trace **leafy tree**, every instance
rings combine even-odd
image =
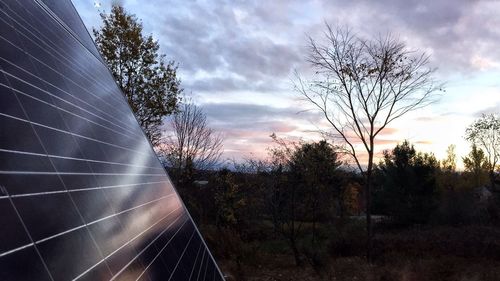
[[[376,198],[381,201],[382,209],[388,215],[394,218],[397,222],[405,224],[420,223],[426,223],[435,209],[437,204],[437,188],[436,175],[439,170],[439,164],[435,157],[431,154],[421,153],[417,153],[414,147],[406,141],[398,145],[391,151],[385,151],[383,160],[379,165],[377,171],[377,175],[380,185],[377,191]]]
[[[290,167],[290,175],[293,180],[292,184],[299,185],[306,191],[304,201],[307,209],[308,219],[312,224],[311,239],[311,245],[314,254],[318,245],[316,228],[320,217],[324,217],[328,215],[328,211],[331,210],[331,202],[335,200],[340,203],[342,203],[340,184],[336,176],[337,168],[341,165],[336,152],[332,146],[327,141],[323,140],[315,143],[304,143],[295,150],[291,156],[289,165]]]
[[[432,94],[439,89],[433,78],[433,69],[428,66],[428,56],[423,53],[409,49],[396,38],[390,36],[367,40],[354,35],[347,30],[339,29],[335,30],[327,23],[324,43],[319,43],[310,37],[308,60],[318,76],[311,81],[304,81],[297,75],[296,91],[310,104],[321,112],[333,131],[330,135],[338,138],[346,144],[345,152],[352,156],[356,165],[365,178],[365,197],[367,240],[367,260],[371,259],[372,236],[371,211],[371,190],[374,154],[378,135],[390,124],[410,111],[426,106],[432,101]],[[362,163],[360,155],[363,151],[368,154],[367,162]]]
[[[217,177],[215,183],[214,182],[215,187],[214,202],[217,210],[216,217],[216,227],[227,227],[239,229],[236,227],[239,221],[239,212],[246,204],[245,200],[240,187],[236,182],[236,180],[230,171],[225,168],[217,173]]]
[[[483,151],[473,144],[469,153],[466,157],[462,158],[466,172],[472,174],[474,187],[479,187],[483,185],[487,180],[487,176],[489,169],[489,165]]]
[[[182,91],[180,81],[177,77],[177,66],[173,61],[165,62],[165,56],[159,54],[159,43],[151,36],[144,36],[142,25],[134,15],[128,14],[121,6],[114,6],[109,15],[101,12],[102,28],[93,30],[96,44],[101,54],[108,65],[118,85],[125,95],[137,119],[145,133],[153,145],[157,145],[161,136],[160,128],[164,116],[168,115],[176,111],[179,100],[179,96]]]
[[[346,213],[350,215],[359,215],[360,211],[359,204],[359,194],[362,187],[361,185],[354,181],[350,181],[346,186],[343,192],[342,200],[342,204],[343,204],[346,210]],[[342,215],[345,213],[343,212],[340,214]]]
[[[500,118],[494,114],[483,114],[482,117],[474,121],[466,130],[465,139],[484,151],[488,167],[491,187],[494,187],[495,177],[495,170],[500,159]]]
[[[324,140],[313,143],[305,143],[296,149],[292,155],[289,163],[291,176],[293,176],[298,183],[303,185],[311,191],[307,194],[309,198],[305,198],[309,203],[311,210],[311,218],[315,223],[318,210],[327,209],[329,206],[318,206],[322,203],[327,203],[328,200],[321,200],[331,194],[335,194],[338,198],[340,195],[340,187],[336,177],[336,172],[341,163],[338,159],[338,155],[332,146]]]
[[[460,178],[459,177],[459,173],[456,172],[456,154],[455,150],[456,146],[452,144],[447,147],[446,153],[447,155],[445,159],[441,161],[441,169],[437,176],[437,180],[440,187],[440,191],[444,191],[443,192],[457,189],[461,184]]]
[[[330,216],[335,206],[332,202],[337,199],[338,204],[342,203],[342,183],[338,176],[338,168],[341,164],[336,149],[325,140],[312,143],[297,143],[278,138],[275,134],[271,134],[272,139],[277,145],[270,150],[271,168],[269,175],[273,180],[269,190],[268,205],[275,229],[285,238],[295,257],[296,265],[302,265],[302,255],[298,247],[298,240],[303,238],[306,233],[311,234],[311,245],[314,249],[309,249],[313,256],[309,256],[314,264],[319,244],[317,228],[317,224],[320,220]],[[304,221],[311,222],[312,227],[307,229],[304,228]]]
[[[303,236],[303,220],[307,213],[307,209],[304,199],[307,193],[303,185],[295,184],[290,174],[290,159],[299,146],[297,143],[290,142],[279,138],[273,133],[271,137],[276,145],[274,148],[269,149],[270,161],[270,167],[269,175],[271,179],[267,201],[267,205],[275,230],[284,237],[294,256],[296,265],[300,267],[302,260],[298,245],[298,240]]]
[[[447,158],[442,161],[442,165],[443,169],[448,171],[453,172],[456,170],[456,151],[455,153],[456,146],[452,144],[453,145],[449,145],[446,152],[447,152]]]

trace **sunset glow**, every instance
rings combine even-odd
[[[212,126],[225,134],[225,158],[241,159],[251,156],[264,157],[271,142],[269,135],[274,132],[281,137],[311,139],[322,138],[314,132],[317,128],[328,129],[327,125],[317,112],[309,110],[311,106],[300,101],[291,84],[295,70],[306,76],[312,71],[305,60],[308,35],[320,41],[325,22],[349,26],[361,36],[374,36],[389,32],[397,36],[411,48],[424,51],[431,56],[431,66],[437,68],[436,75],[445,85],[445,92],[440,93],[438,101],[424,109],[413,112],[396,121],[379,136],[378,153],[406,139],[413,143],[419,151],[432,152],[440,159],[444,157],[447,145],[456,144],[459,159],[469,151],[470,147],[463,137],[466,127],[482,113],[498,111],[500,104],[500,85],[498,81],[500,56],[497,50],[500,40],[499,23],[500,1],[461,1],[452,5],[443,0],[421,3],[390,0],[378,1],[274,1],[263,4],[258,1],[102,1],[97,9],[91,0],[79,0],[74,3],[89,30],[100,25],[99,12],[109,12],[112,4],[121,4],[143,21],[145,31],[159,40],[163,53],[177,62],[185,93],[203,107]],[[457,167],[463,167],[460,160]]]

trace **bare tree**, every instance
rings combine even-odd
[[[218,162],[223,151],[223,139],[221,134],[215,132],[212,128],[208,127],[207,118],[201,108],[192,103],[185,103],[180,106],[180,111],[173,115],[170,124],[172,131],[165,137],[159,150],[167,165],[179,172],[186,171],[191,171],[195,169],[208,169],[213,167]]]
[[[500,118],[494,114],[483,114],[482,117],[474,121],[466,130],[466,134],[465,138],[473,144],[480,148],[485,152],[490,180],[491,187],[493,188],[495,183],[495,176],[494,172],[500,159]]]
[[[368,40],[358,37],[346,29],[334,29],[326,23],[325,43],[319,43],[310,36],[309,41],[308,61],[312,66],[317,77],[310,81],[305,81],[297,74],[295,89],[305,100],[321,112],[326,120],[333,129],[333,135],[345,143],[345,152],[352,156],[356,165],[365,178],[365,198],[367,237],[367,258],[371,260],[372,236],[371,211],[371,186],[376,137],[392,122],[410,111],[423,107],[432,102],[433,93],[439,88],[432,76],[434,69],[428,67],[428,56],[424,53],[408,49],[405,44],[390,35]],[[367,161],[361,161],[360,152],[365,152],[369,155]]]

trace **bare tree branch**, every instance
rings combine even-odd
[[[186,103],[181,105],[180,111],[173,116],[170,123],[172,131],[164,137],[159,149],[161,155],[166,161],[168,166],[180,170],[191,167],[195,169],[209,169],[214,167],[218,162],[223,151],[223,139],[221,134],[217,133],[211,128],[209,128],[206,117],[201,108],[191,103]]]

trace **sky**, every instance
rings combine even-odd
[[[162,53],[179,64],[178,71],[185,93],[204,109],[211,127],[224,134],[224,159],[262,158],[266,156],[266,148],[271,145],[271,133],[290,139],[319,140],[321,136],[314,131],[329,128],[322,117],[293,90],[292,83],[295,71],[306,77],[312,70],[306,61],[308,36],[321,41],[326,24],[348,27],[360,36],[368,38],[389,33],[397,37],[409,47],[430,54],[430,66],[436,69],[434,77],[445,84],[445,92],[440,92],[437,102],[425,108],[409,113],[391,124],[379,137],[377,152],[392,148],[407,138],[420,151],[434,153],[439,160],[445,158],[447,146],[454,143],[459,159],[468,153],[469,145],[463,138],[467,126],[483,113],[500,112],[500,0],[435,0],[431,1],[369,0],[278,0],[268,1],[246,0],[130,0],[116,1],[72,0],[89,30],[100,25],[99,11],[109,12],[112,5],[121,5],[142,21],[145,34],[150,34],[159,41]]]

